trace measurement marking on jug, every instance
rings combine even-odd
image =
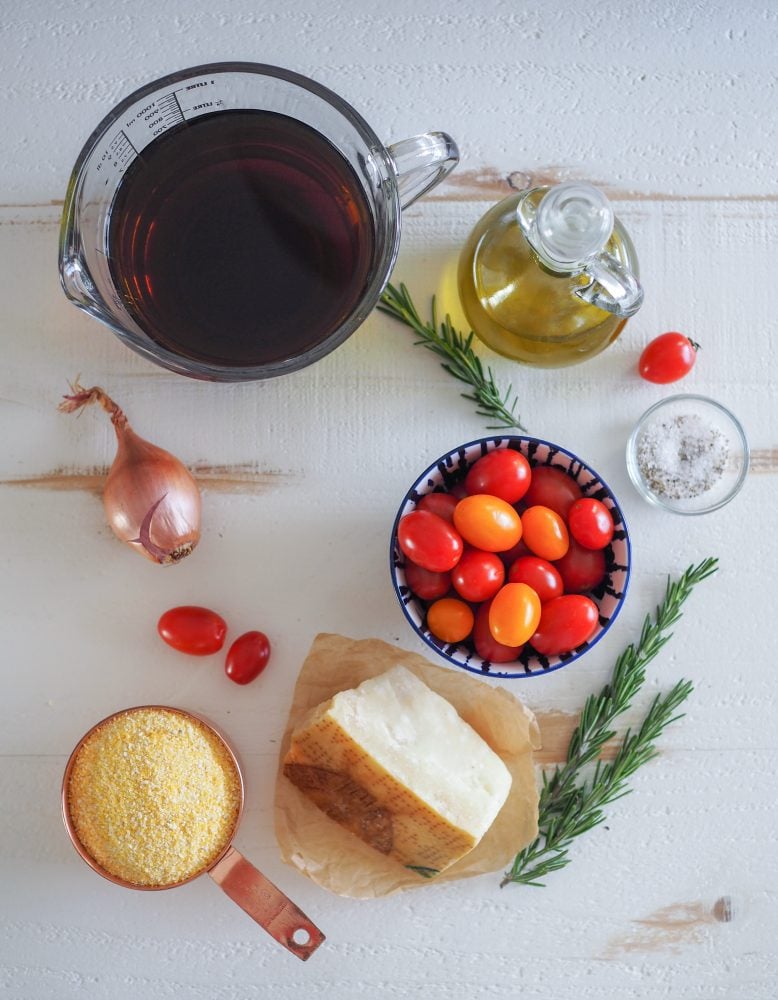
[[[103,153],[101,159],[96,165],[96,170],[100,171],[105,165],[123,171],[133,158],[138,155],[138,151],[124,130],[120,130],[112,139]]]
[[[165,109],[161,100],[160,103],[160,108],[164,109],[166,114],[172,114],[175,121],[180,122],[184,121],[186,117],[184,111],[178,98],[178,95],[175,90],[164,99],[168,102],[168,107]],[[170,103],[171,101],[175,101],[175,108]]]

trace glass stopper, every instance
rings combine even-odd
[[[553,262],[573,269],[574,265],[581,264],[601,251],[612,235],[614,223],[614,212],[607,197],[597,188],[585,182],[574,181],[556,185],[547,192],[538,205],[536,220],[536,235],[543,255]]]

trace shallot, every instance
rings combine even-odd
[[[65,395],[59,410],[70,413],[97,402],[110,416],[117,436],[117,452],[103,489],[103,501],[106,518],[115,535],[152,561],[161,564],[176,563],[192,552],[200,538],[201,499],[198,487],[192,475],[175,456],[143,439],[132,430],[123,411],[100,387],[85,388],[76,382],[70,395]]]

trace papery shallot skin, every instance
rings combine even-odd
[[[178,562],[192,551],[200,539],[201,497],[196,481],[180,460],[167,451],[143,439],[132,430],[122,409],[98,386],[86,389],[76,381],[71,387],[71,394],[65,396],[59,408],[66,413],[76,412],[88,405],[97,403],[109,414],[117,437],[117,451],[103,490],[103,502],[107,520],[115,535],[155,563],[166,565]]]
[[[118,451],[104,487],[103,500],[106,518],[115,535],[152,561],[163,565],[178,562],[192,551],[200,539],[201,497],[197,484],[189,471],[175,456],[140,437],[128,425],[121,430],[117,427]]]

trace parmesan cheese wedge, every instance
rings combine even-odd
[[[503,761],[458,714],[452,705],[400,665],[316,707],[293,733],[283,773],[327,815],[380,852],[409,867],[424,869],[426,874],[442,871],[475,847],[492,824],[508,796],[512,778]]]

